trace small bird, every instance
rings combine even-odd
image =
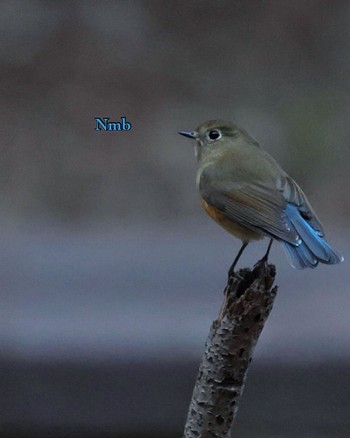
[[[233,274],[236,265],[245,248],[251,240],[258,240],[267,235],[270,239],[267,251],[262,260],[267,261],[273,239],[282,243],[293,267],[297,269],[315,268],[319,262],[326,264],[336,264],[343,261],[343,257],[333,250],[325,239],[323,228],[301,188],[277,163],[268,153],[261,148],[257,141],[244,130],[234,124],[218,120],[211,120],[200,125],[196,131],[182,131],[178,133],[195,140],[195,153],[199,166],[196,181],[202,204],[209,216],[230,233],[242,240],[242,245],[228,273]]]

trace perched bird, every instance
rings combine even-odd
[[[325,239],[323,228],[302,190],[297,184],[257,142],[244,130],[234,124],[218,120],[212,120],[201,124],[196,131],[181,131],[180,134],[195,140],[195,153],[199,166],[196,180],[202,204],[208,215],[226,230],[240,239],[243,244],[229,271],[232,273],[239,258],[250,241],[260,239],[267,236],[271,239],[266,253],[262,260],[267,260],[273,239],[281,242],[284,247],[292,265],[295,269],[315,268],[319,262],[327,264],[336,264],[342,261],[343,257],[333,250]]]

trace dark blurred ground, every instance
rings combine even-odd
[[[283,166],[305,190],[325,226],[330,242],[346,256],[343,265],[304,272],[293,272],[277,244],[270,257],[277,264],[279,296],[257,347],[237,423],[237,437],[349,437],[350,307],[348,257],[350,246],[349,223],[350,3],[339,0],[253,1],[92,1],[3,0],[0,4],[0,134],[0,282],[1,437],[90,437],[181,436],[193,382],[209,327],[220,307],[226,272],[240,244],[203,216],[194,186],[195,161],[190,143],[176,135],[178,130],[192,129],[206,119],[221,118],[240,122]],[[134,128],[130,132],[108,133],[94,131],[94,118],[100,116],[117,120],[124,115]],[[250,267],[265,251],[265,242],[249,247],[241,262]]]
[[[217,316],[222,300],[227,268],[239,243],[215,226],[207,236],[209,223],[188,234],[184,227],[163,228],[134,229],[132,233],[112,234],[73,233],[57,228],[18,235],[1,235],[0,242],[4,251],[0,257],[1,299],[1,389],[0,396],[2,437],[92,437],[181,436],[193,385],[211,321]],[[279,292],[272,312],[257,346],[237,422],[237,435],[244,437],[347,437],[350,417],[350,347],[349,292],[347,286],[350,273],[345,264],[335,267],[322,266],[313,271],[296,272],[288,264],[280,246],[272,247],[271,261],[276,263]],[[241,262],[251,266],[265,248],[262,242],[249,247]],[[160,238],[155,245],[155,234]]]
[[[0,397],[2,407],[2,424],[0,431],[2,437],[33,437],[76,438],[123,437],[128,438],[141,437],[181,437],[194,381],[199,363],[184,360],[170,363],[155,360],[124,365],[105,363],[95,365],[80,363],[1,363],[1,371],[5,379],[4,391]],[[257,438],[299,438],[348,437],[350,428],[349,403],[349,387],[350,383],[349,362],[336,366],[326,362],[310,366],[303,366],[264,364],[254,364],[251,368],[235,426],[233,436]],[[14,383],[18,393],[13,394]]]

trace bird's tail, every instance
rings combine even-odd
[[[343,261],[343,257],[334,250],[331,247],[325,239],[322,232],[314,229],[310,224],[307,219],[303,218],[296,206],[292,205],[288,205],[286,213],[286,217],[289,223],[297,232],[300,238],[299,242],[293,245],[287,242],[283,242],[284,247],[293,267],[297,269],[311,268],[315,268],[319,262],[326,264],[336,264]]]

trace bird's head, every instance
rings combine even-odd
[[[245,131],[241,129],[235,124],[219,120],[211,120],[202,124],[194,131],[180,131],[179,134],[192,139],[196,140],[196,146],[195,150],[197,159],[199,160],[211,153],[223,151],[229,149],[236,144],[238,140],[249,135]],[[249,136],[250,141],[257,142]]]

